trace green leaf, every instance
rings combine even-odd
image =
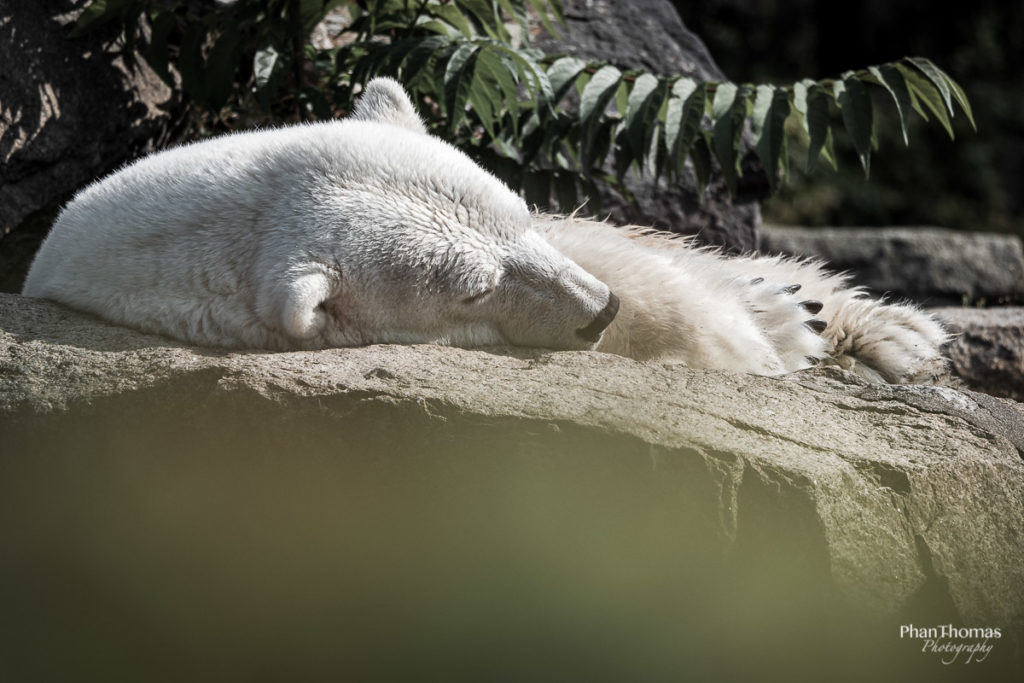
[[[527,106],[536,105],[542,103],[550,111],[554,96],[551,85],[546,73],[534,60],[529,51],[520,51],[498,42],[490,43],[488,47],[499,54],[511,78],[513,74],[517,74],[519,80],[526,88],[531,101]]]
[[[617,90],[622,74],[616,67],[607,64],[597,71],[584,88],[581,96],[579,118],[583,135],[581,142],[582,149],[585,151],[591,142],[594,132],[603,115],[605,108]]]
[[[897,64],[896,67],[904,77],[911,96],[912,105],[924,119],[929,120],[921,105],[922,103],[936,117],[946,130],[951,139],[954,139],[954,133],[945,107],[940,92],[933,86],[931,82],[915,70],[910,68],[903,64]]]
[[[967,117],[974,131],[978,131],[973,115],[972,109],[966,94],[963,90],[960,85],[947,75],[943,73],[954,97],[960,105]]]
[[[87,32],[91,27],[102,19],[106,21],[113,17],[113,12],[104,18],[108,13],[108,0],[93,0],[89,6],[85,9],[76,22],[75,25],[68,35],[71,38],[76,38]]]
[[[430,36],[427,38],[419,37],[400,40],[392,43],[387,55],[386,68],[387,72],[397,76],[401,81],[400,71],[403,64],[413,50],[421,44],[421,42],[429,38],[434,38],[437,36]]]
[[[696,178],[698,182],[698,199],[702,201],[710,179],[712,166],[710,146],[707,134],[702,131],[690,150],[690,158],[692,162]]]
[[[416,22],[416,29],[425,31],[448,37],[458,35],[462,35],[459,31],[455,29],[449,24],[435,20],[425,20]]]
[[[276,45],[270,44],[256,51],[253,61],[253,69],[254,73],[253,90],[256,97],[262,106],[269,107],[274,98],[287,70],[288,64],[288,59]]]
[[[888,90],[895,102],[901,126],[901,130],[905,145],[909,145],[908,121],[912,105],[910,95],[905,81],[899,70],[891,65],[885,65],[868,67],[869,72],[874,76],[878,83]]]
[[[518,119],[519,105],[519,95],[516,81],[503,60],[491,50],[481,50],[477,60],[477,74],[495,84],[501,90],[503,106],[508,109],[512,115],[514,125]]]
[[[275,46],[272,44],[266,46],[255,53],[253,69],[254,73],[254,84],[257,89],[262,89],[270,82],[280,60],[280,55]]]
[[[90,31],[99,27],[120,16],[122,10],[129,0],[94,0],[78,18],[72,30],[67,34],[71,38],[76,38]]]
[[[678,172],[682,159],[693,145],[701,131],[701,127],[706,107],[706,83],[697,84],[693,79],[683,77],[676,81],[673,85],[671,96],[666,113],[665,130],[665,140],[669,166],[673,172]]]
[[[620,119],[625,115],[628,102],[628,88],[625,80],[621,80],[618,86],[615,95],[615,102],[617,111]]]
[[[425,37],[409,39],[415,43],[394,70],[400,75],[400,80],[410,87],[415,87],[418,83],[420,76],[425,72],[429,72],[428,66],[433,55],[438,52],[450,46],[451,42],[447,37],[439,35],[434,35]]]
[[[498,0],[499,6],[504,9],[508,16],[520,24],[525,29],[524,34],[528,31],[527,21],[528,21],[525,5],[525,0]]]
[[[490,37],[495,37],[494,28],[494,21],[491,15],[492,9],[489,2],[478,0],[454,0],[451,4],[455,6],[474,26],[483,29],[483,33]],[[479,35],[480,31],[475,30],[475,34]]]
[[[586,62],[574,57],[562,57],[554,62],[547,70],[547,77],[550,83],[553,94],[553,100],[552,104],[560,100],[574,82],[576,78],[586,67]]]
[[[633,152],[626,138],[625,126],[620,121],[616,127],[614,132],[613,159],[613,167],[617,178],[621,181],[627,172],[630,166],[637,163],[637,159]]]
[[[496,138],[494,125],[497,119],[496,112],[500,110],[500,100],[486,79],[477,77],[473,79],[470,87],[468,99],[470,104],[478,119],[484,127],[490,139]],[[479,59],[478,61],[477,74],[481,72]]]
[[[563,6],[563,0],[548,0],[549,4],[555,15],[558,22],[564,27],[568,28]]]
[[[775,90],[774,86],[761,84],[755,87],[755,95],[751,115],[751,128],[755,143],[760,139],[767,115],[771,105]]]
[[[805,108],[802,112],[804,116],[804,124],[808,132],[810,140],[808,150],[807,169],[809,173],[815,169],[823,148],[831,139],[829,103],[830,95],[821,85],[815,82],[804,82],[800,84],[805,94],[802,104]],[[801,111],[801,97],[795,96],[794,106]]]
[[[683,113],[679,143],[680,148],[685,151],[691,146],[701,132],[701,128],[707,107],[707,87],[706,83],[700,83],[685,100],[683,108]]]
[[[529,0],[529,2],[540,19],[545,30],[551,35],[557,37],[558,33],[555,29],[551,21],[547,5],[543,0]]]
[[[684,76],[676,80],[673,84],[671,92],[671,97],[684,101],[688,98],[699,88],[703,91],[707,91],[703,84],[698,84],[694,79]]]
[[[652,117],[650,126],[647,135],[650,136],[647,144],[647,148],[643,153],[643,163],[641,166],[641,172],[649,177],[657,178],[659,158],[660,157],[661,133],[660,127],[656,125]]]
[[[716,122],[727,114],[731,108],[733,104],[739,88],[733,83],[730,82],[718,83],[712,103],[712,121]]]
[[[615,118],[605,118],[600,120],[581,149],[581,159],[574,159],[574,164],[584,163],[589,165],[590,169],[594,169],[602,165],[610,150],[614,139],[614,132],[620,122]]]
[[[545,71],[536,64],[531,63],[528,75],[529,75],[528,82],[532,82],[535,102],[539,105],[541,103],[547,103],[555,101],[551,84]]]
[[[678,149],[677,142],[682,131],[684,104],[685,100],[697,89],[697,84],[692,78],[682,77],[674,82],[667,102],[665,117],[665,127],[666,133],[665,137],[666,149],[670,155]]]
[[[431,4],[426,7],[428,13],[446,22],[468,38],[472,38],[475,34],[467,19],[463,14],[456,6],[449,4],[439,5],[435,4]]]
[[[473,78],[475,57],[480,47],[473,43],[466,43],[456,49],[446,66],[444,76],[444,88],[446,108],[449,118],[449,131],[454,131],[465,117],[465,108]]]
[[[520,168],[524,165],[525,161],[518,145],[514,145],[502,137],[499,136],[492,139],[495,147],[501,155],[508,159],[513,160]]]
[[[585,70],[577,76],[574,82],[577,97],[581,97],[584,89],[591,79],[591,74]]]
[[[824,145],[821,152],[821,156],[833,171],[838,169],[838,168],[834,146],[834,138],[831,127],[827,129],[824,142]]]
[[[781,162],[785,162],[784,154],[786,141],[785,123],[790,113],[789,96],[784,90],[762,85],[758,87],[752,115],[752,128],[755,141],[755,148],[762,162],[772,190],[776,189],[778,184],[778,169]]]
[[[638,157],[644,152],[648,140],[653,129],[647,115],[657,97],[659,83],[659,79],[653,75],[644,73],[637,78],[629,95],[624,120],[624,124],[630,145]]]
[[[370,50],[360,58],[354,65],[350,75],[352,84],[358,83],[365,84],[380,72],[381,68],[385,65],[388,56],[390,52],[390,46],[383,44],[373,44]]]
[[[850,135],[865,172],[865,176],[869,176],[871,145],[873,130],[873,110],[870,96],[864,83],[854,76],[848,76],[842,80],[842,88],[837,87],[838,101],[845,126]]]
[[[911,57],[906,59],[926,76],[936,88],[942,96],[942,100],[950,117],[954,116],[951,93],[947,81],[948,77],[929,60],[925,58],[917,57]]]
[[[806,116],[807,110],[807,97],[809,88],[814,82],[806,78],[803,82],[794,83],[792,87],[793,93],[793,108],[802,115]]]
[[[735,194],[738,178],[741,174],[739,151],[745,122],[750,110],[750,87],[744,86],[738,87],[730,83],[719,84],[712,106],[714,119],[713,130],[714,152],[724,176],[731,196]],[[722,86],[732,86],[727,88]]]

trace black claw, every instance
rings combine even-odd
[[[816,366],[818,365],[820,361],[818,358],[809,356],[805,356],[805,361],[809,363],[812,366]]]
[[[813,315],[819,313],[823,307],[823,303],[819,301],[813,300],[807,300],[800,302],[800,306]]]
[[[781,291],[786,294],[790,294],[790,295],[795,293],[801,289],[802,285],[798,284],[794,284],[782,288]]]
[[[752,285],[756,285],[760,284],[764,281],[764,277],[759,277],[752,280],[751,280],[750,284]]]
[[[808,327],[818,334],[820,334],[825,330],[827,326],[827,322],[823,320],[819,319],[812,319],[805,322]]]

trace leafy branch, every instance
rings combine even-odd
[[[549,32],[557,33],[564,20],[560,0],[238,0],[230,4],[194,1],[189,7],[155,0],[93,0],[78,21],[78,33],[115,20],[121,22],[126,49],[134,49],[142,36],[139,19],[145,15],[150,27],[148,43],[140,50],[159,75],[186,94],[197,107],[228,128],[233,115],[260,109],[272,118],[328,119],[349,112],[362,84],[377,75],[393,75],[413,94],[428,125],[521,189],[533,203],[573,210],[582,194],[596,201],[598,180],[624,191],[623,179],[630,170],[677,180],[690,164],[703,194],[716,162],[731,193],[736,191],[744,138],[749,135],[773,191],[788,178],[791,157],[812,172],[822,161],[836,168],[835,135],[848,134],[867,177],[875,144],[875,100],[890,101],[896,110],[904,142],[909,145],[908,124],[912,110],[927,121],[934,117],[951,137],[957,107],[974,127],[973,112],[961,86],[929,60],[915,57],[844,73],[838,77],[783,85],[699,82],[685,76],[664,77],[570,56],[548,55],[528,45],[530,11]],[[313,47],[307,37],[328,12],[340,9],[348,13],[343,37],[330,47]]]

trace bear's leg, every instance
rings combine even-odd
[[[544,218],[540,223],[542,232],[580,234],[572,243],[591,243],[612,253],[630,251],[614,246],[627,243],[641,247],[666,260],[704,287],[703,295],[695,289],[690,292],[691,298],[711,297],[710,302],[720,302],[723,283],[739,283],[739,297],[748,303],[755,321],[788,371],[808,366],[807,360],[826,358],[873,381],[904,382],[927,381],[944,370],[946,363],[939,348],[949,337],[940,322],[911,304],[892,304],[868,298],[859,288],[850,288],[847,276],[830,272],[817,262],[778,256],[726,257],[713,250],[693,248],[688,240],[657,234],[643,228],[615,228],[599,222],[570,218]],[[807,334],[821,330],[820,340]],[[722,315],[719,322],[732,318]],[[632,260],[622,253],[623,261]]]
[[[724,271],[743,277],[765,278],[765,282],[802,284],[798,294],[803,300],[821,302],[821,308],[816,317],[828,323],[821,335],[827,344],[827,354],[836,363],[870,380],[898,383],[929,381],[944,370],[946,362],[939,349],[949,337],[940,323],[930,315],[911,304],[890,303],[870,298],[860,289],[848,287],[846,277],[828,272],[817,262],[775,256],[726,258],[713,253],[690,250],[689,254],[679,254],[675,261],[693,267],[697,262],[716,259]]]
[[[322,336],[328,322],[328,317],[321,306],[330,296],[333,288],[331,280],[324,272],[309,272],[290,279],[281,295],[283,299],[280,306],[280,326],[285,335],[299,342],[310,342]]]
[[[820,301],[808,298],[799,284],[783,284],[760,276],[749,281],[740,280],[740,292],[750,309],[755,320],[764,333],[787,368],[793,370],[802,369],[818,363],[827,356],[828,344],[820,334],[826,327],[826,322],[818,316],[823,306]]]

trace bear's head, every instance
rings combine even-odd
[[[359,343],[404,343],[437,342],[466,347],[505,344],[563,349],[593,349],[615,316],[619,302],[607,287],[545,241],[531,226],[533,220],[523,200],[456,148],[428,134],[401,85],[391,79],[379,78],[369,82],[348,124],[362,142],[354,160],[359,175],[347,177],[343,199],[349,219],[345,238],[342,287],[326,308],[360,333]]]

